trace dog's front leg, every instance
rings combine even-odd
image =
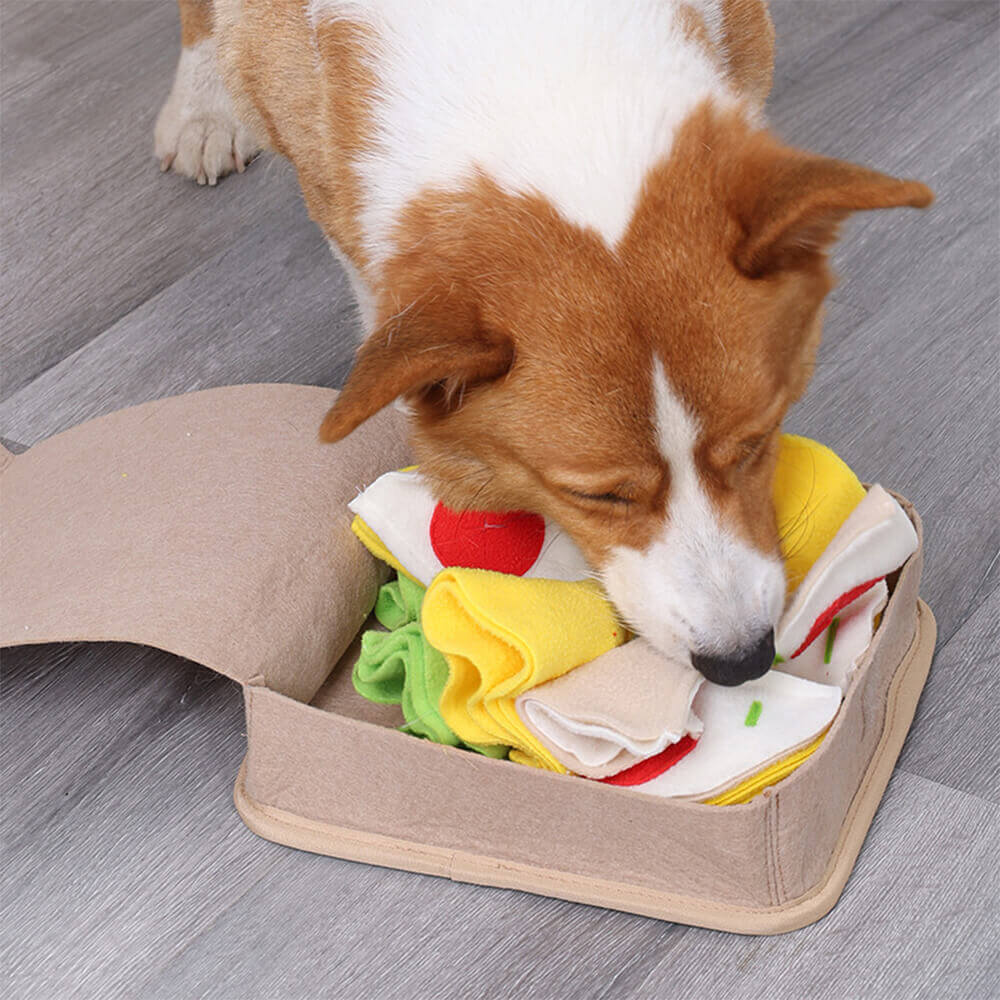
[[[249,161],[261,150],[263,143],[236,115],[233,104],[220,75],[213,26],[212,0],[179,0],[182,48],[170,94],[160,112],[154,129],[154,150],[162,170],[169,170],[194,179],[200,184],[214,185],[219,178],[233,171],[242,172]]]

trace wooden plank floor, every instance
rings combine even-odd
[[[817,926],[776,939],[740,938],[556,901],[310,856],[258,840],[241,825],[230,804],[231,785],[244,748],[241,699],[235,685],[165,653],[129,646],[37,647],[4,655],[2,703],[3,864],[0,874],[0,988],[17,998],[614,997],[685,998],[1000,997],[1000,809],[998,421],[1000,410],[998,2],[779,1],[773,4],[779,54],[771,120],[790,141],[926,180],[940,196],[930,213],[875,213],[852,222],[836,257],[844,281],[833,295],[817,377],[790,426],[832,444],[861,475],[905,492],[921,509],[927,529],[926,597],[939,617],[940,641],[936,663],[894,778],[839,906]],[[345,281],[307,217],[288,165],[269,159],[213,190],[159,175],[150,154],[152,120],[169,85],[177,43],[176,9],[166,0],[3,0],[0,173],[3,228],[0,435],[17,449],[91,416],[132,403],[205,386],[257,380],[339,384],[349,364],[356,321]]]

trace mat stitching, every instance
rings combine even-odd
[[[781,794],[776,791],[773,796],[775,805],[774,809],[775,821],[774,846],[776,867],[776,874],[779,884],[779,903],[785,902],[788,897],[781,857],[780,843],[781,839],[780,810]]]
[[[769,866],[773,883],[773,905],[780,906],[783,902],[779,880],[777,840],[778,835],[777,818],[777,797],[772,794],[769,798],[768,818],[770,830],[769,843]]]
[[[764,822],[765,865],[767,881],[768,902],[772,906],[776,904],[773,865],[773,853],[771,847],[771,817],[772,803],[769,796],[763,818]]]

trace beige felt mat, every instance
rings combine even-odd
[[[931,663],[936,635],[936,624],[928,606],[920,602],[918,630],[890,689],[886,727],[854,798],[823,877],[812,890],[789,902],[752,908],[677,894],[636,884],[514,862],[469,851],[456,851],[323,822],[256,802],[246,790],[246,764],[241,768],[234,790],[234,804],[248,827],[262,837],[299,849],[356,861],[449,878],[456,881],[511,888],[678,922],[746,934],[775,934],[794,930],[820,919],[836,904],[851,873],[906,736]]]
[[[495,760],[415,739],[396,730],[398,715],[361,701],[349,683],[353,643],[371,608],[383,573],[350,532],[347,501],[381,473],[410,462],[403,418],[387,409],[337,446],[320,445],[314,432],[335,393],[306,386],[250,385],[204,391],[119,411],[56,435],[17,457],[1,454],[0,645],[110,639],[158,646],[202,663],[243,683],[247,707],[247,754],[236,788],[236,805],[249,827],[269,838],[314,851],[494,885],[509,886],[680,921],[750,933],[777,933],[819,918],[839,898],[913,716],[934,647],[934,619],[919,599],[922,548],[897,573],[881,624],[822,747],[791,776],[744,806],[720,807],[670,800]],[[900,497],[919,532],[920,518]]]

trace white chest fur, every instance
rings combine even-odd
[[[676,129],[699,103],[710,97],[724,104],[734,99],[717,61],[687,35],[676,0],[503,0],[362,0],[310,0],[312,23],[343,17],[373,25],[380,44],[374,58],[379,86],[375,148],[355,161],[363,192],[362,229],[369,256],[376,265],[394,251],[393,231],[402,210],[423,189],[453,189],[480,169],[509,192],[537,192],[553,203],[568,221],[594,229],[612,246],[625,233],[647,170],[669,153]],[[702,0],[691,5],[703,12],[710,35],[718,35],[720,0]]]

